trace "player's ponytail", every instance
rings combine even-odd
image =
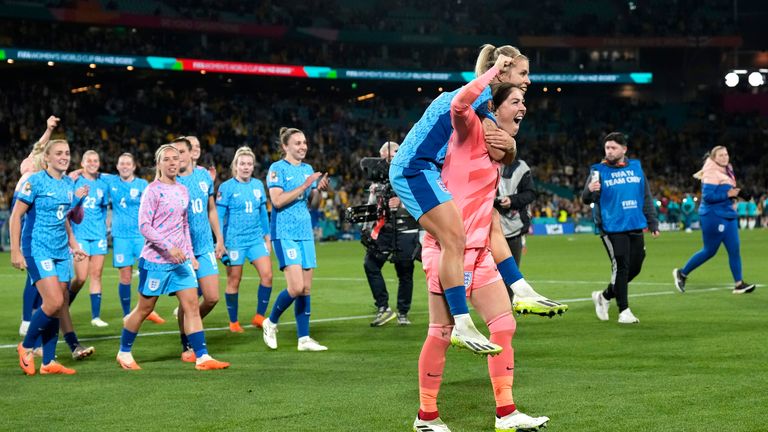
[[[45,161],[45,157],[47,146],[50,141],[44,142],[40,141],[36,142],[33,148],[31,153],[33,164],[33,168],[35,172],[47,168],[47,165]]]
[[[498,48],[490,44],[486,44],[482,46],[477,58],[475,68],[475,73],[477,77],[483,74],[493,67],[499,55],[506,55],[512,59],[512,66],[516,65],[517,61],[521,59],[528,60],[527,57],[522,54],[518,48],[509,45],[505,45]]]

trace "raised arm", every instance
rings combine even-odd
[[[451,102],[451,116],[453,128],[457,133],[461,141],[468,136],[473,117],[477,115],[472,105],[478,98],[498,74],[508,69],[511,62],[511,58],[501,54],[493,67],[463,87]]]
[[[49,141],[53,131],[57,126],[60,119],[54,116],[50,116],[46,122],[46,130],[40,138],[35,144],[28,157],[23,160],[20,166],[20,170],[22,174],[27,173],[32,171],[34,167],[34,157],[36,153],[40,153],[44,147]]]

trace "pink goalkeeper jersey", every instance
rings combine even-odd
[[[169,251],[174,247],[181,249],[189,259],[193,256],[187,213],[189,198],[187,188],[179,183],[167,184],[155,179],[146,189],[142,198],[139,210],[139,230],[146,240],[141,255],[146,261],[158,264],[170,264],[174,262],[170,259]]]
[[[491,160],[486,147],[484,132],[481,120],[471,106],[498,72],[498,68],[494,67],[471,82],[461,90],[451,103],[451,115],[454,131],[451,135],[441,177],[462,215],[466,237],[466,248],[482,248],[488,246],[494,200],[499,179],[499,163]],[[425,247],[434,247],[437,241],[428,233],[425,238]]]

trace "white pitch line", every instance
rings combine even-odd
[[[310,323],[319,323],[349,321],[364,319],[369,319],[374,315],[356,315],[358,316],[337,317],[314,319]],[[682,295],[676,291],[662,291],[658,292],[630,294],[629,298],[668,295]],[[178,330],[172,331],[163,331],[139,333],[137,337],[144,337],[166,335],[174,335],[178,334]],[[731,289],[730,287],[715,287],[711,288],[706,288],[690,290],[686,291],[686,294],[703,293]],[[119,339],[121,335],[112,335],[110,336],[104,336],[80,339],[80,341],[99,341]],[[583,302],[592,301],[591,297],[585,298],[563,299],[557,301],[565,303]],[[205,332],[222,331],[229,331],[229,327],[218,327],[214,328],[206,328]],[[18,344],[9,344],[5,345],[0,345],[0,349],[5,349],[16,348]],[[283,321],[278,324],[283,325],[295,324],[295,321],[287,322]],[[412,312],[417,315],[425,314],[428,312]],[[253,328],[256,326],[246,324],[245,328]],[[59,344],[65,344],[60,339]]]
[[[576,280],[529,280],[534,285],[538,284],[587,285],[607,285],[607,280],[592,281]],[[322,277],[314,276],[312,281],[325,281],[348,282],[367,282],[367,279],[362,277]],[[632,281],[630,285],[647,286],[671,286],[672,284],[668,282],[636,282]],[[101,279],[118,279],[120,275],[114,274],[104,274]],[[243,276],[241,280],[259,280],[260,278],[256,276]],[[18,277],[18,275],[3,273],[0,277]],[[391,278],[387,278],[386,282],[397,282],[397,279]],[[220,274],[220,280],[226,280],[226,274]]]

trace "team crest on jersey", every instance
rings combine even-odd
[[[159,289],[160,287],[160,280],[158,279],[148,279],[147,284],[148,289],[151,291],[155,291]]]
[[[222,194],[220,190],[217,194],[217,198],[216,199],[217,201],[221,201],[222,199]]]
[[[53,261],[51,260],[44,260],[40,262],[41,267],[46,271],[52,271],[54,266],[53,265]]]
[[[102,189],[99,188],[96,190],[98,199],[102,199],[104,195],[104,193]]]
[[[229,255],[231,260],[237,261],[239,257],[239,251],[229,251]]]
[[[254,195],[257,200],[260,200],[262,195],[261,190],[257,189],[254,189],[253,192]]]
[[[136,188],[131,188],[130,191],[130,197],[133,199],[137,198],[139,195],[140,191]]]
[[[465,288],[469,289],[470,285],[471,287],[473,276],[473,272],[464,272],[464,284]]]
[[[32,190],[32,186],[30,182],[26,182],[23,187],[21,193],[25,195],[30,195]]]
[[[448,193],[449,193],[448,189],[447,188],[444,184],[442,180],[438,178],[436,181],[438,185],[438,186],[443,192]]]
[[[115,257],[116,262],[119,263],[123,263],[124,261],[124,255],[122,254],[116,254]]]
[[[297,255],[297,250],[293,248],[286,250],[286,254],[289,259],[296,259]]]
[[[202,182],[199,182],[200,189],[201,189],[203,193],[207,194],[209,186],[208,185],[206,182],[200,181]]]
[[[270,171],[270,181],[275,182],[279,181],[278,180],[278,177],[276,171]]]

